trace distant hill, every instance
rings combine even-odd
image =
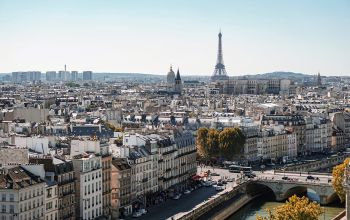
[[[278,79],[284,78],[289,79],[297,79],[304,78],[313,77],[313,75],[311,75],[300,73],[288,72],[284,72],[278,71],[280,72],[273,72],[260,74],[252,75],[246,75],[242,77],[246,78],[263,79],[269,79],[273,78]]]

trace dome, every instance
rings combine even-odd
[[[173,70],[172,71],[172,67],[170,67],[170,70],[167,74],[167,82],[168,84],[172,84],[175,83],[175,74]]]

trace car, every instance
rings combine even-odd
[[[187,189],[187,190],[184,191],[184,194],[190,194],[191,192],[191,191]]]
[[[142,216],[142,213],[138,211],[137,211],[133,213],[132,216],[133,218],[137,218]]]
[[[225,181],[230,182],[234,182],[236,180],[233,178],[229,178]]]
[[[308,178],[306,179],[313,180],[316,178],[310,175],[306,177]]]
[[[211,181],[206,181],[205,183],[204,181],[204,186],[209,187],[212,185]]]
[[[290,180],[290,178],[286,176],[285,176],[281,178],[283,179],[281,180]]]
[[[222,191],[224,189],[223,186],[216,186],[215,189],[217,191]]]
[[[142,208],[142,209],[139,210],[139,212],[143,215],[147,213],[147,210]]]
[[[256,175],[252,173],[249,173],[244,175],[249,178],[253,178],[257,176]]]
[[[179,194],[176,195],[172,198],[175,200],[176,200],[180,199],[181,195]]]
[[[220,174],[214,172],[209,175],[213,176],[220,176]]]

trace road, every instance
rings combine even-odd
[[[145,220],[163,220],[169,218],[174,215],[178,213],[190,211],[192,209],[197,205],[209,198],[217,193],[213,187],[202,187],[186,195],[182,195],[180,199],[178,200],[169,199],[165,202],[161,204],[153,206],[148,208],[149,213],[139,218]],[[131,217],[126,219],[132,219]]]
[[[189,194],[185,195],[182,195],[180,199],[178,200],[169,199],[165,202],[148,208],[148,213],[138,218],[144,220],[162,220],[169,219],[173,216],[178,216],[193,209],[195,206],[199,205],[214,196],[227,190],[237,183],[231,182],[226,185],[226,189],[220,192],[216,191],[214,187],[203,187],[195,190]],[[237,177],[241,174],[231,173],[227,169],[210,168],[211,173],[214,172],[221,176],[212,176],[212,180],[216,181],[223,177],[233,178],[237,179]],[[198,167],[198,174],[201,174],[201,169],[202,168]],[[202,169],[202,172],[207,171],[209,168],[208,168]],[[134,219],[130,216],[125,219]]]
[[[257,176],[257,178],[262,178],[262,179],[266,178],[267,179],[282,180],[283,177],[285,176],[290,178],[292,180],[283,180],[286,181],[290,181],[305,182],[309,182],[325,184],[331,184],[330,180],[332,179],[331,175],[320,175],[300,173],[288,173],[278,172],[278,173],[271,170],[272,171],[264,171],[263,173],[259,172],[254,172]],[[320,180],[313,180],[307,179],[307,176],[311,176],[315,178],[317,178]]]

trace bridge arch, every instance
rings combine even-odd
[[[276,196],[275,193],[273,189],[267,185],[255,182],[251,182],[247,184],[246,189],[246,193],[251,196],[255,196],[265,194],[267,194],[272,195],[276,200]]]
[[[275,181],[257,180],[259,181],[254,181],[247,184],[246,188],[246,192],[248,195],[255,196],[261,194],[272,192],[276,201],[283,201],[295,194],[298,196],[306,196],[308,191],[308,190],[314,193],[315,196],[309,197],[310,199],[318,201],[322,205],[328,204],[337,200],[338,198],[337,194],[334,191],[331,186],[320,185],[314,184],[309,184],[293,182],[281,181]]]
[[[317,191],[318,190],[313,189],[313,187],[306,186],[302,185],[296,185],[298,186],[293,186],[286,190],[282,197],[283,200],[287,199],[292,196],[294,195],[301,196],[307,196],[308,190],[310,190],[316,195],[312,198],[309,197],[309,199],[315,200],[319,202],[321,201],[321,197]]]

